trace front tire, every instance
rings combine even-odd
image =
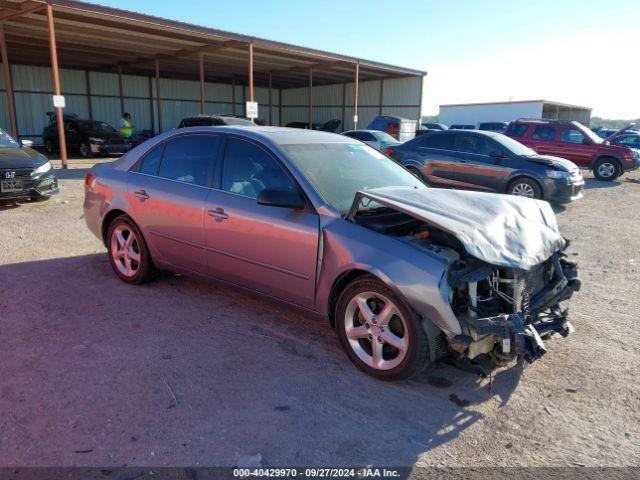
[[[621,168],[617,160],[610,158],[603,158],[597,160],[594,165],[593,170],[594,175],[598,180],[603,181],[613,181],[618,178],[621,174]]]
[[[142,233],[132,219],[124,214],[113,220],[109,226],[107,236],[107,244],[109,260],[114,271],[119,278],[128,284],[141,284],[149,282],[153,277],[155,270],[152,259]]]
[[[53,154],[55,153],[55,149],[53,143],[51,139],[47,138],[45,141],[45,151],[49,154]]]
[[[533,180],[525,178],[516,179],[510,183],[507,193],[516,196],[522,196],[526,198],[538,199],[542,199],[542,192],[540,186]]]
[[[94,157],[91,147],[87,142],[80,144],[79,151],[81,157],[86,159]]]
[[[419,316],[412,311],[401,298],[377,278],[367,275],[358,278],[349,284],[340,295],[336,307],[335,315],[338,338],[349,359],[360,369],[374,377],[383,380],[403,380],[417,375],[427,367],[431,361],[428,339]]]

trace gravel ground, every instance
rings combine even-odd
[[[637,345],[637,313],[640,308],[639,268],[640,264],[640,175],[637,171],[612,184],[599,183],[588,176],[586,197],[558,212],[562,232],[573,241],[570,252],[579,263],[583,287],[571,303],[576,334],[548,342],[549,354],[532,365],[512,366],[495,373],[491,384],[445,364],[436,364],[415,381],[393,384],[373,380],[351,367],[328,325],[285,308],[217,284],[168,275],[149,285],[133,288],[117,280],[108,263],[104,246],[86,230],[82,216],[84,165],[76,164],[69,171],[60,171],[61,194],[47,202],[0,207],[0,329],[4,342],[0,352],[0,466],[136,466],[235,465],[241,456],[261,454],[263,465],[526,466],[640,466],[640,388],[637,376],[640,354]]]

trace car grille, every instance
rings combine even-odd
[[[15,172],[15,177],[11,176],[11,179],[15,178],[16,179],[31,179],[31,173],[33,172],[33,168],[18,168],[14,169],[10,168],[4,168],[0,170],[0,180],[5,180],[10,178],[6,174],[11,172]]]

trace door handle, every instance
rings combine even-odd
[[[134,192],[134,194],[140,201],[144,201],[150,198],[149,197],[149,196],[145,189],[142,189],[139,191]]]
[[[229,218],[229,214],[225,213],[223,208],[217,207],[219,208],[217,208],[213,210],[208,210],[208,215],[212,217],[216,222],[220,222],[224,220]]]

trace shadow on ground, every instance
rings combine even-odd
[[[585,178],[585,186],[584,188],[588,190],[591,189],[612,188],[621,185],[621,181],[602,181],[590,178]]]
[[[0,323],[6,343],[0,366],[3,385],[0,400],[0,435],[3,439],[0,465],[157,465],[234,465],[239,455],[262,454],[264,465],[413,465],[420,455],[449,441],[484,417],[472,407],[490,400],[505,405],[518,384],[522,370],[517,366],[495,374],[492,385],[443,363],[435,364],[415,381],[385,384],[361,373],[349,363],[331,329],[324,322],[219,284],[196,281],[179,276],[166,276],[149,285],[134,287],[119,281],[112,272],[105,253],[0,266]]]

